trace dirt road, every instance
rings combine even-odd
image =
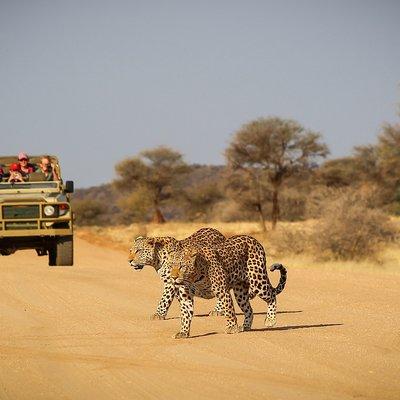
[[[263,324],[265,306],[260,300],[252,302],[256,313],[253,331],[234,335],[224,335],[224,318],[205,316],[215,302],[202,300],[197,301],[190,340],[175,340],[171,338],[179,329],[179,309],[174,303],[167,321],[150,321],[149,316],[154,310],[160,293],[161,285],[153,269],[148,267],[139,272],[129,269],[125,253],[98,247],[77,239],[76,246],[76,264],[73,268],[48,267],[46,259],[37,257],[33,252],[20,252],[10,257],[0,257],[0,399],[18,400],[23,399],[176,399],[180,397],[194,399],[400,399],[400,276],[387,272],[324,271],[304,268],[289,268],[287,288],[278,298],[278,325],[273,329],[264,329]]]

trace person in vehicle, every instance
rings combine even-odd
[[[46,182],[47,181],[52,181],[59,180],[59,178],[54,165],[51,160],[51,156],[46,156],[42,157],[41,162],[39,166],[40,171],[44,174]]]
[[[9,173],[7,172],[3,169],[4,165],[1,165],[0,168],[0,182],[5,181],[7,181],[9,176]]]
[[[14,163],[10,165],[9,170],[9,175],[8,182],[24,182],[24,180],[23,176],[21,172],[21,168],[19,163]]]
[[[26,153],[22,152],[21,151],[18,155],[18,159],[20,167],[20,172],[24,178],[25,177],[26,177],[31,173],[35,172],[37,168],[34,164],[29,163],[29,158]]]

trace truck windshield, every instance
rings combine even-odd
[[[49,181],[51,182],[16,182],[12,183],[10,182],[6,182],[0,183],[0,190],[11,189],[40,189],[55,188],[59,187],[57,182],[53,182]]]

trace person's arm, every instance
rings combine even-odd
[[[61,180],[60,179],[57,173],[56,167],[53,163],[51,164],[53,176],[53,180],[57,181]]]

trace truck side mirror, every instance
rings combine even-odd
[[[73,193],[74,191],[74,182],[72,181],[66,181],[65,184],[65,192],[68,193]]]

